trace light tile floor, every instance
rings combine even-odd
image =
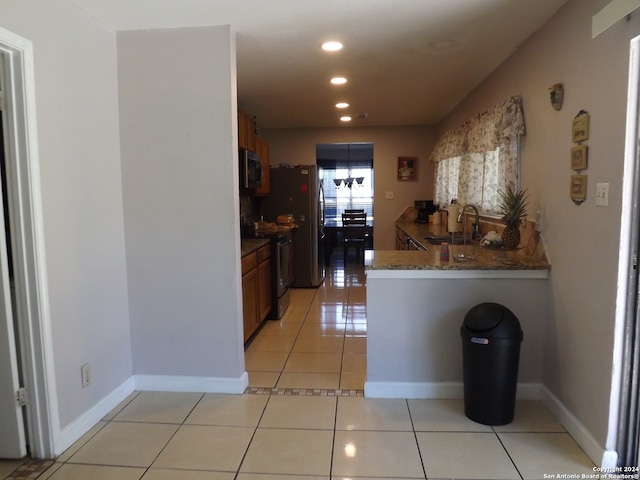
[[[517,401],[514,423],[500,427],[480,425],[464,417],[463,400],[366,399],[351,392],[363,388],[366,324],[364,312],[364,279],[360,274],[334,270],[320,289],[294,291],[294,302],[283,321],[269,323],[246,351],[251,384],[260,388],[262,394],[227,395],[194,393],[135,392],[63,454],[39,479],[64,480],[129,480],[277,480],[486,479],[542,479],[546,475],[592,474],[593,464],[540,401]],[[0,478],[28,478],[7,474],[16,464],[0,461]],[[321,390],[313,395],[295,394],[313,387]],[[300,357],[293,353],[325,355]]]
[[[463,415],[463,400],[368,399],[361,397],[331,395],[317,396],[266,394],[225,395],[154,392],[136,392],[59,458],[42,477],[53,480],[106,479],[183,480],[255,480],[284,479],[289,480],[370,479],[543,479],[545,474],[592,474],[593,464],[542,404],[536,401],[518,401],[515,422],[502,428],[476,424]]]
[[[362,395],[366,372],[366,292],[364,271],[361,265],[348,263],[345,269],[342,254],[332,256],[333,268],[329,268],[324,283],[317,289],[292,289],[290,306],[281,319],[268,321],[248,345],[245,355],[250,387],[287,389],[358,390]]]

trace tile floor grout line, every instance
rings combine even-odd
[[[274,388],[277,389],[280,381],[284,373],[287,364],[293,352],[295,345],[299,338],[302,330],[307,320],[308,315],[312,305],[316,297],[318,292],[318,287],[314,291],[313,295],[306,308],[299,328],[290,347],[285,360],[279,373],[274,385]]]
[[[337,426],[338,406],[340,399],[336,397],[335,404],[333,427],[332,443],[331,450],[329,468],[329,479],[333,478],[333,469],[334,455],[336,444],[336,434]]]
[[[340,360],[340,370],[338,380],[338,387],[341,388],[342,384],[343,371],[344,367],[344,361],[345,349],[346,341],[345,343],[346,333],[346,311],[345,313],[345,329],[342,334],[342,350]],[[345,311],[349,306],[349,299],[350,285],[349,288],[349,292],[347,292],[347,305]]]
[[[144,468],[144,474],[139,478],[143,478],[149,470],[153,464],[159,457],[176,435],[187,419],[202,400],[206,394],[205,392],[196,392],[201,393],[200,398],[194,404],[189,411],[184,417],[180,423],[152,422],[120,422],[114,419],[116,416],[123,411],[125,407],[124,407],[110,420],[116,423],[133,423],[152,424],[156,424],[177,425],[178,427],[175,431],[169,438],[163,447],[159,451],[149,464],[148,466],[139,468]],[[133,399],[127,403],[127,406],[131,404],[135,398],[139,398],[141,392]]]
[[[235,480],[240,475],[240,471],[248,453],[250,447],[260,426],[261,421],[265,414],[268,405],[271,399],[271,395],[270,395],[265,403],[259,418],[256,424],[253,432],[249,441],[246,446],[245,450],[236,470],[234,478]]]
[[[424,477],[426,480],[428,477],[426,472],[426,468],[421,448],[417,437],[417,433],[413,419],[413,417],[409,403],[409,399],[404,399],[408,412],[412,430],[416,444]]]
[[[525,479],[524,478],[523,476],[511,455],[502,441],[498,433],[495,429],[494,426],[490,426],[491,429],[494,434],[504,450],[515,469],[518,474],[521,480]]]
[[[129,406],[135,399],[139,397],[142,391],[134,390],[131,395],[127,396],[128,400],[126,403],[122,402],[116,407],[122,406],[115,412],[112,410],[99,421],[96,426],[101,422],[105,422],[105,424],[100,428],[84,442],[64,461],[58,461],[59,456],[54,459],[54,463],[60,463],[64,465],[71,462],[70,461],[78,452],[101,432],[106,427],[113,422],[118,422],[114,419]],[[74,444],[70,445],[62,454],[62,455],[76,443],[75,441]],[[135,393],[131,398],[128,397]]]

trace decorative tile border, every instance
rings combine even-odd
[[[364,390],[352,389],[316,389],[294,388],[280,388],[258,387],[247,387],[244,393],[246,394],[259,395],[274,395],[297,396],[332,396],[355,397],[364,397]]]
[[[28,459],[9,475],[5,477],[5,480],[13,480],[36,479],[55,463],[53,460],[42,460]]]

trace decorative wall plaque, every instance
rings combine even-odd
[[[588,147],[585,145],[577,145],[571,148],[571,169],[579,172],[587,168],[587,159]]]
[[[587,175],[572,175],[570,185],[570,196],[574,203],[577,205],[581,204],[586,198],[587,182]]]
[[[576,144],[589,139],[589,115],[585,110],[581,110],[573,120],[572,125],[572,141]]]

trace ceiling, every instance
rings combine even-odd
[[[346,110],[354,117],[349,126],[433,125],[437,123],[551,17],[568,0],[160,0],[68,0],[115,31],[230,24],[237,34],[238,103],[256,117],[259,128],[334,127],[341,125],[335,103],[346,100],[351,106]],[[327,40],[340,40],[345,46],[340,52],[328,53],[321,51],[320,44]],[[330,85],[329,78],[336,75],[347,76],[348,84],[341,86]]]

